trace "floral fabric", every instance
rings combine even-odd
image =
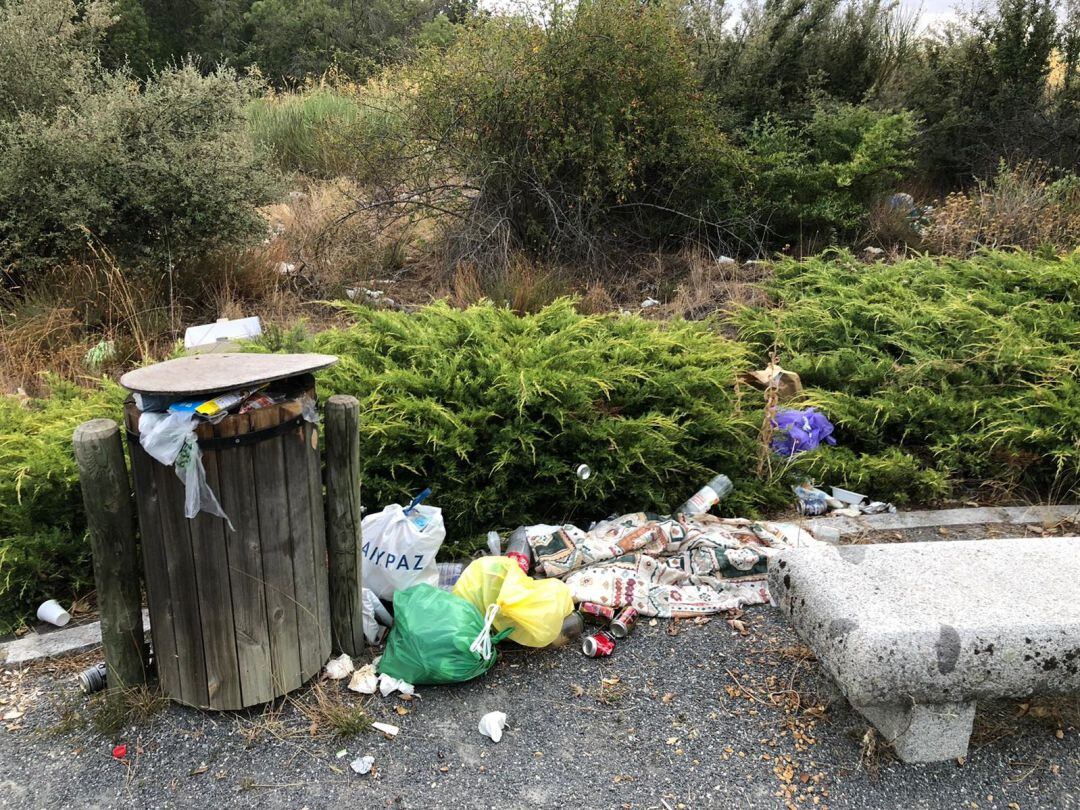
[[[739,519],[723,519],[708,515],[670,517],[636,513],[605,520],[586,532],[573,526],[534,526],[526,530],[536,564],[537,576],[562,578],[570,588],[575,602],[589,601],[614,607],[630,605],[646,616],[677,617],[703,615],[769,601],[766,580],[768,556],[795,543],[800,530],[792,526]],[[804,531],[801,536],[813,542]]]

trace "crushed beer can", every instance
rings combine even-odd
[[[588,657],[601,657],[610,656],[615,648],[615,641],[610,634],[602,630],[600,630],[584,639],[582,643],[582,653]]]

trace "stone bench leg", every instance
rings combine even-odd
[[[973,724],[976,703],[972,701],[965,703],[906,704],[883,704],[854,707],[872,723],[893,746],[900,759],[906,763],[945,761],[966,755]]]

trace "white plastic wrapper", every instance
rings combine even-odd
[[[354,672],[347,688],[352,691],[362,694],[374,694],[378,687],[378,677],[376,673],[374,664],[367,664]]]
[[[507,721],[507,716],[504,712],[494,711],[484,715],[479,722],[478,727],[479,732],[490,738],[493,742],[497,743],[501,740]]]
[[[389,612],[375,593],[371,589],[364,587],[362,591],[363,630],[367,643],[371,645],[376,645],[380,643],[393,623],[393,617]]]
[[[439,578],[436,555],[446,536],[441,509],[425,505],[415,506],[411,515],[406,515],[402,506],[391,504],[379,512],[369,515],[362,520],[364,582],[379,598],[392,601],[395,592],[420,583],[426,583],[437,587]]]
[[[324,667],[324,671],[327,678],[333,680],[341,680],[349,676],[353,673],[355,668],[351,657],[344,653],[336,658],[332,658],[327,661]]]
[[[225,520],[231,530],[235,529],[207,482],[200,449],[196,439],[195,432],[198,422],[195,416],[185,413],[167,413],[143,412],[139,420],[140,444],[149,455],[166,466],[172,466],[185,488],[185,517],[194,518],[201,510]]]

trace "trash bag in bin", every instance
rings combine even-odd
[[[574,610],[570,588],[559,579],[534,579],[525,574],[516,560],[510,557],[480,557],[468,566],[455,584],[453,593],[467,600],[479,610],[486,611],[492,604],[498,607],[493,626],[498,630],[511,630],[510,639],[525,646],[544,647],[550,644],[559,636],[564,619]]]
[[[413,684],[442,684],[466,681],[483,674],[494,665],[496,658],[495,645],[509,634],[509,630],[492,635],[491,628],[492,609],[486,617],[466,600],[427,584],[419,584],[398,592],[394,601],[394,623],[388,636],[385,650],[379,663],[379,672]]]

